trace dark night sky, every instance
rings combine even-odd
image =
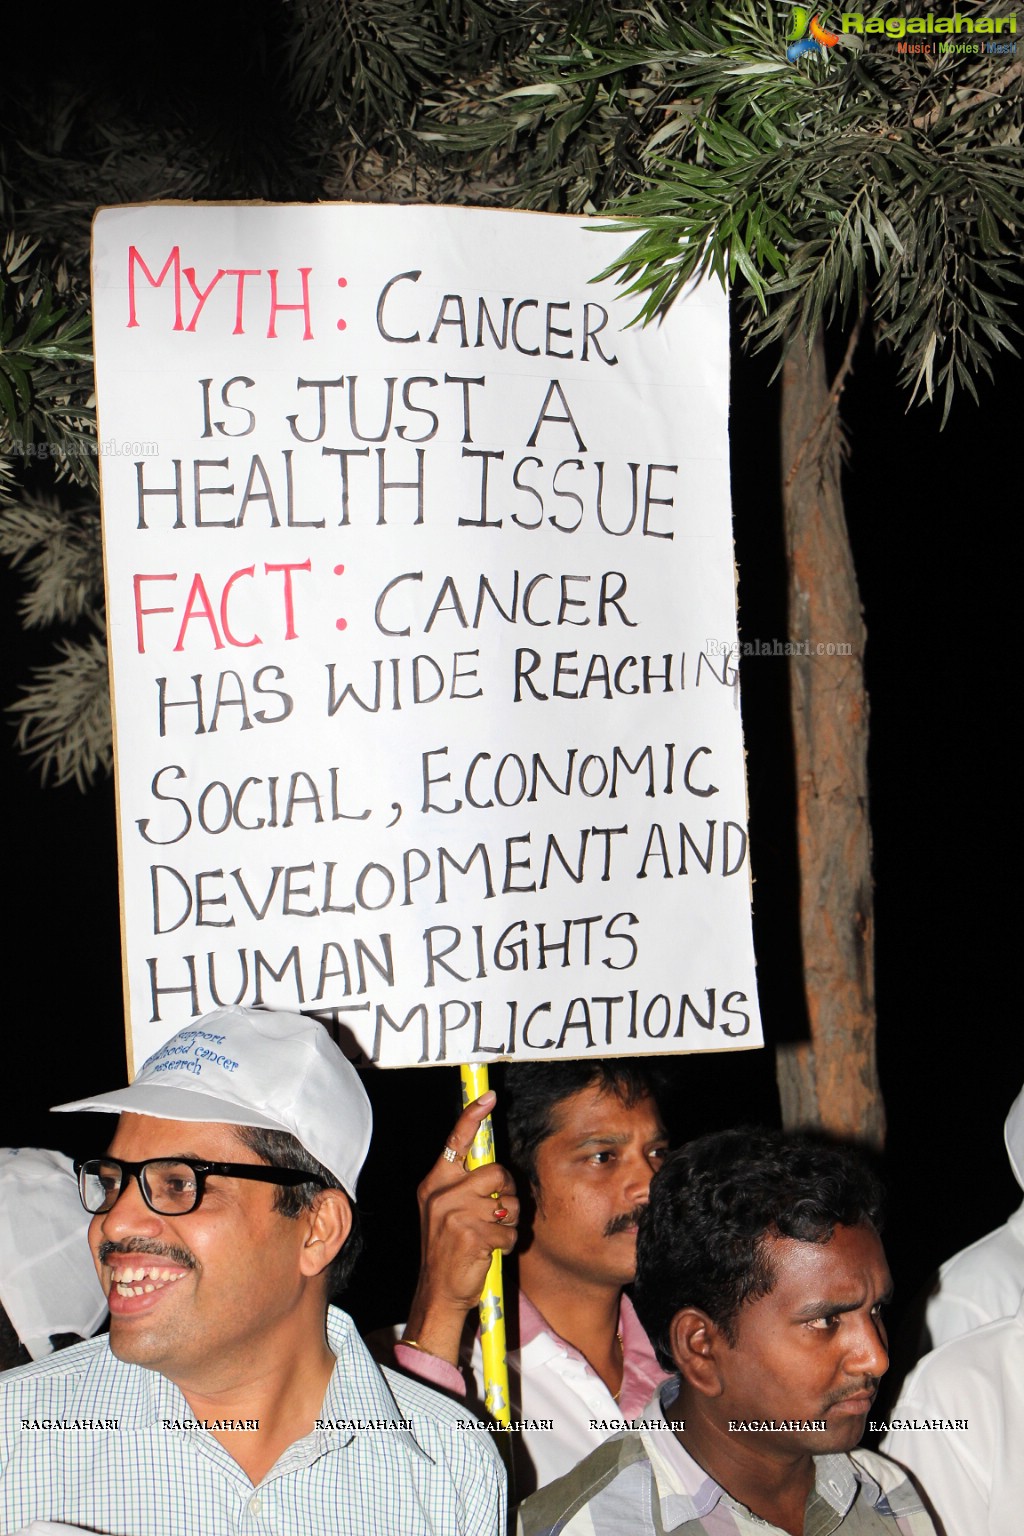
[[[1004,1219],[1019,1200],[1002,1145],[1002,1120],[1024,1077],[1021,1023],[1007,960],[1016,951],[1016,867],[1009,834],[1014,822],[1007,698],[1017,613],[1007,533],[1018,512],[1022,364],[1004,361],[995,386],[981,380],[981,407],[962,400],[942,433],[936,407],[905,409],[890,359],[876,357],[864,342],[843,406],[853,449],[846,479],[848,513],[866,611],[871,705],[871,788],[875,854],[879,1051],[890,1130],[883,1170],[890,1188],[889,1253],[904,1305],[937,1262]],[[121,1082],[125,1074],[113,790],[39,789],[36,775],[13,750],[13,730],[0,721],[0,772],[8,822],[4,1025],[8,1041],[3,1141],[86,1153],[100,1146],[95,1116],[48,1117],[47,1105]],[[742,675],[761,1002],[767,1040],[801,1031],[791,766],[787,754],[787,683],[784,659],[746,660]],[[369,1244],[349,1304],[364,1327],[399,1317],[411,1290],[416,1250],[414,1189],[448,1130],[459,1092],[456,1071],[378,1073],[370,1084],[379,1126],[361,1192]],[[733,383],[734,500],[742,638],[785,638],[784,577],[775,442],[777,401],[765,363],[736,356]],[[737,1122],[778,1120],[770,1050],[679,1062],[671,1109],[677,1138]],[[17,620],[18,578],[0,571],[5,665],[1,704],[8,705],[49,648],[45,638],[22,636]]]

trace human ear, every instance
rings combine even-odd
[[[352,1229],[352,1210],[348,1198],[342,1190],[330,1188],[320,1192],[312,1206],[302,1216],[304,1227],[304,1239],[300,1257],[300,1270],[305,1275],[314,1276],[323,1272],[341,1250]]]
[[[705,1312],[693,1307],[680,1310],[671,1321],[669,1337],[672,1356],[683,1380],[695,1390],[706,1397],[717,1397],[723,1392],[723,1381],[717,1358],[726,1340],[721,1330]]]

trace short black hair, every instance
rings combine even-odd
[[[628,1108],[651,1096],[657,1104],[662,1088],[661,1077],[654,1067],[634,1060],[608,1058],[590,1061],[511,1063],[506,1066],[503,1080],[505,1117],[512,1168],[536,1189],[536,1155],[539,1145],[553,1133],[555,1113],[559,1104],[576,1093],[593,1086],[616,1095]]]
[[[338,1179],[312,1156],[291,1133],[258,1127],[234,1126],[239,1138],[248,1149],[270,1166],[297,1168],[322,1180],[322,1184],[312,1181],[294,1186],[276,1186],[273,1210],[293,1219],[312,1207],[324,1187],[342,1190],[348,1200],[352,1213],[352,1225],[348,1238],[327,1269],[328,1300],[340,1295],[347,1285],[363,1245],[359,1215],[355,1202],[346,1192]]]
[[[823,1244],[830,1240],[836,1226],[869,1225],[881,1229],[883,1190],[878,1180],[854,1152],[810,1134],[743,1128],[701,1137],[672,1153],[652,1181],[649,1204],[639,1224],[634,1304],[663,1367],[675,1369],[670,1346],[671,1321],[688,1305],[703,1310],[733,1343],[735,1320],[743,1304],[770,1293],[777,1281],[764,1239],[782,1237]]]

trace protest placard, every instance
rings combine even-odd
[[[102,210],[94,225],[94,299],[106,577],[115,718],[126,996],[135,1062],[184,1023],[226,1002],[306,1010],[328,1019],[353,1055],[384,1065],[748,1048],[762,1043],[755,988],[729,495],[727,301],[716,283],[698,286],[656,327],[629,326],[635,309],[610,283],[590,281],[624,242],[563,217],[440,207],[157,205]]]

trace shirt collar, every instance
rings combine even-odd
[[[632,1347],[651,1349],[649,1338],[640,1321],[629,1297],[624,1292],[620,1300],[619,1329],[622,1335],[625,1349],[627,1354]]]
[[[737,1503],[691,1456],[673,1433],[644,1431],[643,1436],[651,1465],[665,1529],[670,1531],[685,1521],[704,1518],[723,1499],[730,1503]],[[841,1517],[847,1514],[862,1487],[873,1508],[883,1503],[882,1490],[868,1470],[846,1455],[832,1453],[814,1457],[816,1493]],[[654,1394],[644,1413],[644,1418],[672,1420],[675,1415],[673,1401],[678,1390],[678,1378],[673,1377]]]
[[[539,1310],[525,1293],[520,1290],[519,1299],[519,1348],[524,1348],[542,1334],[555,1339],[575,1357],[584,1358],[572,1344],[558,1336]],[[632,1349],[650,1352],[651,1348],[648,1338],[629,1298],[623,1293],[620,1299],[618,1330],[622,1337],[624,1352],[628,1355]]]
[[[617,1327],[622,1343],[623,1374],[619,1394],[610,1400],[625,1419],[636,1417],[652,1392],[665,1380],[666,1374],[658,1362],[652,1346],[629,1298],[623,1292],[620,1301]],[[593,1368],[573,1345],[556,1334],[530,1299],[519,1293],[520,1357],[523,1366],[535,1370],[555,1357],[568,1358],[583,1366],[588,1374],[594,1375]]]
[[[149,1428],[164,1419],[183,1421],[192,1417],[191,1411],[180,1389],[159,1373],[129,1362],[119,1361],[111,1352],[108,1335],[102,1335],[87,1345],[89,1351],[76,1390],[76,1414],[80,1416],[87,1409],[94,1415],[98,1413],[97,1404],[102,1405],[103,1417],[116,1418],[120,1430],[127,1431]]]
[[[327,1319],[327,1336],[329,1344],[338,1361],[329,1381],[320,1417],[324,1423],[333,1423],[342,1427],[316,1431],[324,1448],[349,1443],[360,1431],[358,1424],[383,1423],[387,1429],[373,1429],[375,1433],[393,1433],[402,1437],[410,1448],[428,1461],[433,1460],[419,1444],[411,1430],[397,1428],[400,1422],[408,1423],[411,1417],[398,1405],[385,1375],[370,1354],[357,1332],[350,1316],[338,1308],[329,1307]]]
[[[521,1349],[531,1343],[543,1333],[554,1334],[544,1318],[525,1293],[520,1290],[519,1297],[519,1344]]]

